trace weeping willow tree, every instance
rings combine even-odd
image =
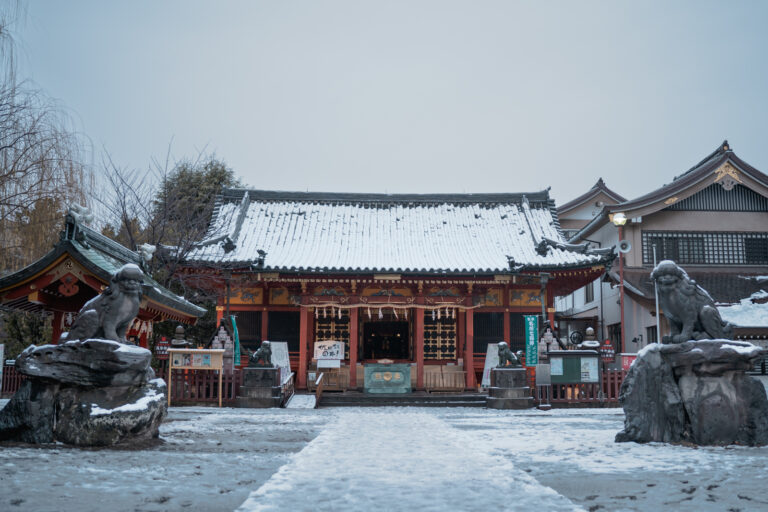
[[[76,202],[84,205],[89,202],[86,193],[93,185],[93,175],[86,163],[87,145],[85,139],[74,129],[68,116],[41,92],[27,83],[17,81],[14,53],[15,42],[12,31],[23,17],[23,7],[17,2],[9,2],[0,6],[0,275],[27,265],[49,250],[57,236],[67,204]]]

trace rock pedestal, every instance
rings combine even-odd
[[[282,389],[280,381],[280,368],[256,368],[251,367],[242,369],[243,377],[243,383],[240,388],[237,398],[237,407],[248,408],[261,408],[280,407],[282,399]]]
[[[623,382],[619,399],[625,411],[625,429],[616,436],[616,442],[632,441],[641,442],[688,442],[699,445],[726,445],[730,444],[755,445],[768,444],[768,400],[763,384],[745,373],[761,355],[762,349],[749,343],[725,340],[701,340],[667,345],[652,344],[641,351]]]
[[[159,437],[159,426],[167,413],[165,382],[155,378],[150,365],[151,354],[148,350],[108,340],[90,339],[83,341],[71,341],[61,345],[30,346],[15,360],[18,371],[28,377],[0,414],[0,439],[34,443],[62,442],[82,446],[105,446],[151,439]]]
[[[486,403],[487,408],[502,409],[527,409],[533,407],[533,402],[527,380],[526,370],[523,368],[493,368],[491,371],[491,385]]]

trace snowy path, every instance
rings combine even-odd
[[[294,394],[287,403],[285,407],[289,409],[314,409],[316,404],[316,397],[313,395],[302,395]]]
[[[388,409],[339,411],[333,421],[319,435],[248,498],[237,511],[244,512],[270,510],[340,510],[455,510],[459,509],[510,510],[536,509],[551,511],[582,510],[566,498],[515,467],[509,459],[498,452],[494,444],[478,439],[472,432],[456,428],[431,413]]]

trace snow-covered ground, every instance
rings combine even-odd
[[[768,447],[701,448],[655,444],[613,443],[613,438],[624,422],[621,409],[591,409],[508,411],[460,408],[227,409],[175,406],[161,429],[162,444],[134,450],[84,450],[59,445],[42,447],[0,445],[0,510],[58,511],[293,510],[626,510],[768,510],[764,481],[768,468]]]

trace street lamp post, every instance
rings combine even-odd
[[[621,330],[620,347],[620,353],[625,353],[625,331],[624,304],[624,255],[620,251],[619,256],[620,288],[620,326]],[[619,242],[623,241],[623,227],[627,219],[624,213],[619,212],[613,215],[612,221],[618,229],[618,234]]]

